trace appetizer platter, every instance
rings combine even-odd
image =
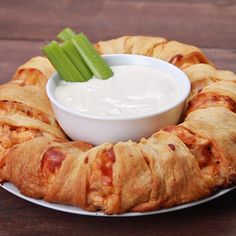
[[[43,47],[44,57],[39,56],[31,59],[17,69],[11,81],[0,86],[0,176],[1,186],[12,193],[34,203],[57,210],[85,215],[104,216],[133,216],[160,213],[177,210],[196,205],[213,199],[233,190],[236,182],[236,76],[232,71],[218,70],[199,48],[175,41],[169,41],[160,37],[138,36],[125,36],[91,45],[84,33],[76,34],[70,29],[66,29],[57,36],[61,42],[54,41]],[[151,77],[162,77],[162,81],[141,78],[142,74]],[[119,74],[126,74],[130,70],[133,74],[125,77],[123,86]],[[163,106],[157,94],[165,94]],[[76,104],[71,107],[65,101],[72,101],[75,97]],[[139,71],[137,65],[145,68],[145,72]],[[68,87],[72,85],[72,90],[77,86],[75,94]],[[136,81],[128,82],[133,76]],[[68,89],[67,95],[63,89]]]

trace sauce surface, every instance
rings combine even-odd
[[[148,67],[135,65],[120,65],[118,66],[111,66],[114,74],[111,78],[104,80],[98,79],[94,77],[88,81],[83,83],[77,82],[69,82],[61,81],[55,90],[55,97],[62,105],[75,111],[91,115],[102,116],[116,116],[139,115],[143,115],[160,111],[166,109],[176,102],[180,95],[180,89],[178,83],[175,78],[160,70]]]

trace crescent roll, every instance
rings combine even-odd
[[[201,108],[214,107],[225,107],[230,110],[234,112],[236,112],[236,81],[219,81],[207,86],[201,91],[193,98],[189,101],[187,108],[186,114],[188,114],[191,112]]]
[[[44,89],[39,87],[30,85],[26,86],[21,86],[17,84],[12,83],[8,83],[0,86],[0,154],[5,152],[9,148],[13,145],[24,142],[33,138],[40,136],[49,136],[53,139],[60,140],[67,140],[64,134],[57,123]]]
[[[153,135],[149,140],[144,140],[139,144],[131,142],[120,142],[114,145],[108,144],[104,144],[96,147],[80,142],[76,142],[58,143],[44,137],[35,138],[14,147],[1,159],[0,166],[3,166],[0,173],[2,179],[10,181],[16,185],[20,190],[24,194],[31,197],[44,199],[50,202],[58,202],[66,204],[72,204],[91,211],[100,210],[108,214],[116,214],[124,212],[128,210],[135,211],[144,211],[167,207],[197,199],[210,193],[210,190],[203,178],[197,161],[181,140],[167,132],[162,131]],[[29,151],[33,146],[33,151]]]
[[[189,114],[183,123],[177,126],[171,126],[164,129],[180,138],[185,144],[196,158],[203,174],[209,177],[211,188],[215,187],[216,188],[222,186],[228,186],[236,181],[232,178],[236,175],[236,160],[235,155],[236,147],[235,143],[236,137],[236,114],[223,107],[209,107],[209,108],[197,110]]]
[[[11,112],[13,113],[18,112],[24,115],[29,116],[56,127],[59,128],[51,107],[50,103],[48,99],[44,88],[28,85],[30,86],[21,86],[17,84],[12,83],[8,83],[0,86],[0,113],[5,112]]]
[[[195,95],[202,91],[205,87],[216,82],[221,81],[235,81],[236,83],[236,76],[233,72],[224,70],[218,70],[213,67],[213,66],[206,64],[201,63],[199,64],[195,64],[191,66],[190,66],[183,70],[186,74],[190,80],[191,84],[191,91],[187,102],[192,99]]]
[[[52,65],[47,58],[39,56],[31,59],[24,64],[22,65],[18,68],[13,76],[12,80],[16,83],[22,85],[35,85],[40,87],[44,87],[45,86],[48,79],[55,71],[54,67]]]
[[[167,41],[166,39],[158,37],[136,36],[126,36],[115,39],[106,41],[101,41],[95,44],[95,48],[102,54],[122,53],[139,54],[145,55],[153,57],[167,61],[183,69],[195,64],[202,63],[213,65],[207,58],[200,49],[191,45],[184,44],[176,41]]]
[[[101,53],[127,53],[138,54],[155,57],[169,62],[184,70],[190,79],[192,88],[183,123],[166,127],[156,132],[149,138],[141,138],[139,142],[131,142],[105,143],[95,147],[82,141],[69,141],[61,130],[56,121],[44,91],[44,87],[48,78],[55,71],[47,59],[40,57],[33,58],[17,70],[13,79],[10,83],[0,86],[0,182],[9,181],[19,188],[20,192],[30,197],[41,199],[50,202],[74,205],[89,211],[101,211],[107,214],[119,214],[129,211],[136,211],[143,212],[170,207],[203,198],[221,188],[225,188],[236,184],[236,81],[236,76],[233,72],[217,70],[199,48],[175,41],[171,41],[158,37],[136,36],[126,36],[116,39],[96,43],[95,48]]]

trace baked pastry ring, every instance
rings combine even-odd
[[[44,91],[44,87],[48,78],[54,70],[46,58],[39,57],[33,58],[17,70],[12,81],[0,87],[0,181],[9,181],[16,185],[22,193],[30,197],[43,199],[47,201],[74,205],[90,211],[100,210],[107,214],[118,214],[129,211],[148,211],[172,206],[196,200],[209,195],[216,189],[236,185],[236,76],[233,72],[217,70],[199,48],[158,37],[136,36],[125,36],[120,38],[96,43],[95,47],[101,54],[112,53],[131,53],[151,56],[165,60],[179,67],[189,76],[192,86],[192,90],[186,106],[186,119],[179,125],[167,127],[155,133],[149,138],[142,138],[139,143],[130,141],[113,144],[105,143],[96,147],[81,141],[71,142],[67,140],[57,124]],[[35,93],[40,94],[40,101],[35,97]]]

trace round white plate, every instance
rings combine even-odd
[[[153,211],[141,213],[137,212],[126,213],[118,215],[106,215],[101,212],[89,212],[82,209],[78,207],[66,205],[61,204],[49,203],[43,200],[41,200],[30,198],[25,196],[20,193],[17,187],[16,188],[13,184],[6,182],[8,183],[1,184],[1,187],[8,191],[9,192],[23,199],[41,206],[60,211],[70,213],[82,215],[92,216],[113,217],[125,217],[140,216],[158,214],[175,211],[187,208],[201,204],[210,201],[227,193],[231,191],[236,188],[236,186],[231,188],[225,189],[224,189],[209,197],[196,201],[184,204],[170,208]]]

